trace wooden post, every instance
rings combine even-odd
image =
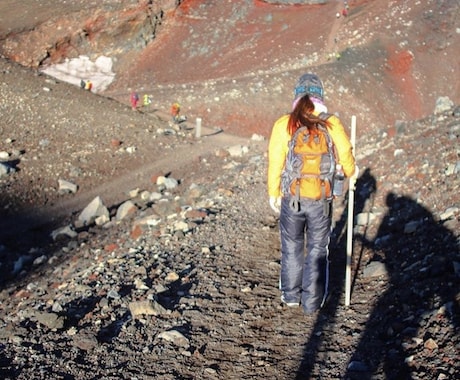
[[[353,241],[354,205],[354,197],[356,178],[354,174],[350,179],[349,183],[348,206],[347,240],[346,255],[346,262],[345,285],[345,306],[349,307],[351,296],[351,265],[352,259]],[[351,134],[350,139],[353,149],[353,154],[356,160],[356,117],[357,116],[353,115],[351,121]]]

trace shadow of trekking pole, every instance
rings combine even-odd
[[[346,242],[347,208],[346,206],[337,222],[336,222],[331,235],[330,250],[329,296],[327,301],[324,306],[317,315],[317,318],[307,341],[305,342],[302,359],[296,374],[295,380],[307,380],[313,378],[324,378],[319,374],[322,372],[321,363],[328,359],[321,356],[327,354],[326,350],[320,350],[324,345],[334,343],[325,341],[326,336],[325,331],[331,331],[338,322],[338,312],[343,302],[343,297],[345,282],[344,276],[346,263]],[[361,213],[375,192],[375,178],[371,175],[368,169],[358,179],[355,186],[357,195],[354,208],[356,213]],[[344,203],[348,203],[347,198]]]

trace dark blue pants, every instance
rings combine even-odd
[[[329,270],[328,247],[331,230],[331,203],[327,206],[328,212],[325,213],[325,206],[323,201],[319,201],[304,199],[300,199],[300,210],[293,210],[289,205],[290,197],[284,197],[281,202],[280,225],[281,251],[281,263],[280,286],[285,302],[301,302],[305,313],[312,313],[321,307],[327,295]]]

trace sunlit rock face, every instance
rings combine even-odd
[[[94,54],[109,56],[115,58],[134,49],[140,50],[154,39],[158,28],[167,13],[173,11],[177,6],[175,1],[163,0],[152,3],[148,2],[129,1],[119,2],[112,1],[104,2],[96,2],[91,6],[80,8],[70,13],[68,7],[44,3],[42,10],[48,17],[37,17],[19,31],[15,29],[14,19],[15,15],[26,14],[25,6],[18,3],[11,12],[11,23],[0,30],[0,54],[22,65],[35,68],[44,65],[59,63],[65,58],[76,58],[82,55],[90,56]]]

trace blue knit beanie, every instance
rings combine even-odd
[[[323,86],[321,81],[317,75],[310,73],[308,73],[301,76],[298,80],[295,87],[294,92],[294,101],[302,97],[307,94],[312,97],[316,98],[322,101],[324,100],[324,95]]]

